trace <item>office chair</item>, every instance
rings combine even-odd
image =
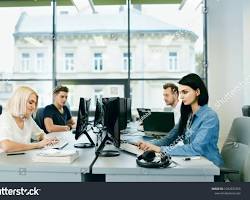
[[[246,180],[250,181],[250,174],[249,170],[250,166],[250,157],[249,159],[250,153],[250,117],[240,117],[233,120],[230,132],[224,144],[221,152],[224,162],[224,166],[220,168],[220,176],[215,176],[215,181],[221,182],[224,181],[232,181],[237,182]]]
[[[2,113],[2,105],[0,105],[0,116]]]
[[[44,112],[45,108],[44,108],[40,107],[42,108],[38,108],[36,113],[34,119],[38,126],[45,131],[44,120]]]
[[[242,108],[242,112],[243,116],[250,117],[250,105],[244,105]]]

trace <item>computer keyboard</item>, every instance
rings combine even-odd
[[[63,149],[67,144],[68,146],[68,142],[64,140],[59,140],[59,142],[55,144],[51,144],[44,147],[44,148],[49,149]]]
[[[120,145],[120,149],[127,152],[138,156],[139,155],[141,155],[144,151],[139,149],[137,146],[129,143],[121,143]]]

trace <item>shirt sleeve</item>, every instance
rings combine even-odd
[[[167,133],[167,135],[160,139],[156,140],[152,140],[151,143],[158,146],[167,146],[169,145],[178,138],[178,131],[179,125],[177,124],[171,131]]]
[[[67,121],[71,119],[72,117],[71,113],[67,106],[64,107],[64,108],[67,115]]]
[[[161,146],[161,151],[171,155],[181,155],[185,156],[189,155],[190,156],[203,155],[204,149],[206,149],[207,145],[210,145],[211,141],[213,141],[213,138],[215,138],[219,131],[219,121],[217,115],[207,115],[203,120],[200,127],[197,131],[197,133],[195,137],[191,143],[189,144],[185,144],[181,146]]]
[[[51,106],[49,105],[50,106],[46,106],[44,110],[44,118],[53,118],[54,111],[53,110]]]

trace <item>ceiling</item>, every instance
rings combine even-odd
[[[0,7],[18,7],[37,6],[48,6],[51,4],[51,0],[0,0]],[[130,0],[132,4],[178,4],[182,2],[182,0]],[[95,6],[96,5],[119,5],[126,4],[126,0],[92,0]],[[73,5],[72,2],[72,0],[57,0],[57,5],[61,6],[66,5]],[[82,1],[86,1],[88,0],[84,0]]]

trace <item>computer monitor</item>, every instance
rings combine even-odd
[[[119,151],[113,150],[103,150],[103,149],[105,145],[108,140],[112,141],[114,146],[118,148],[120,147],[120,115],[119,117],[120,111],[120,101],[121,101],[119,97],[114,97],[110,98],[106,98],[102,99],[104,112],[104,127],[106,131],[106,134],[100,145],[95,153],[101,156],[106,156],[108,157],[113,156],[117,156],[119,155]]]
[[[131,98],[126,98],[126,108],[127,122],[133,121],[132,120],[131,105],[132,103]]]
[[[79,137],[83,134],[85,134],[90,142],[91,143],[78,143],[74,145],[77,148],[85,148],[94,147],[95,145],[93,141],[89,135],[87,131],[88,131],[87,129],[89,124],[88,117],[89,107],[90,103],[90,99],[88,99],[80,98],[78,113],[76,129],[75,134],[75,138],[77,141]]]
[[[120,105],[119,120],[120,130],[122,130],[126,129],[127,125],[127,109],[126,100],[127,102],[126,98],[120,98]]]
[[[96,107],[94,119],[94,127],[103,126],[104,122],[104,117],[103,106],[99,99],[97,99],[96,102]]]

